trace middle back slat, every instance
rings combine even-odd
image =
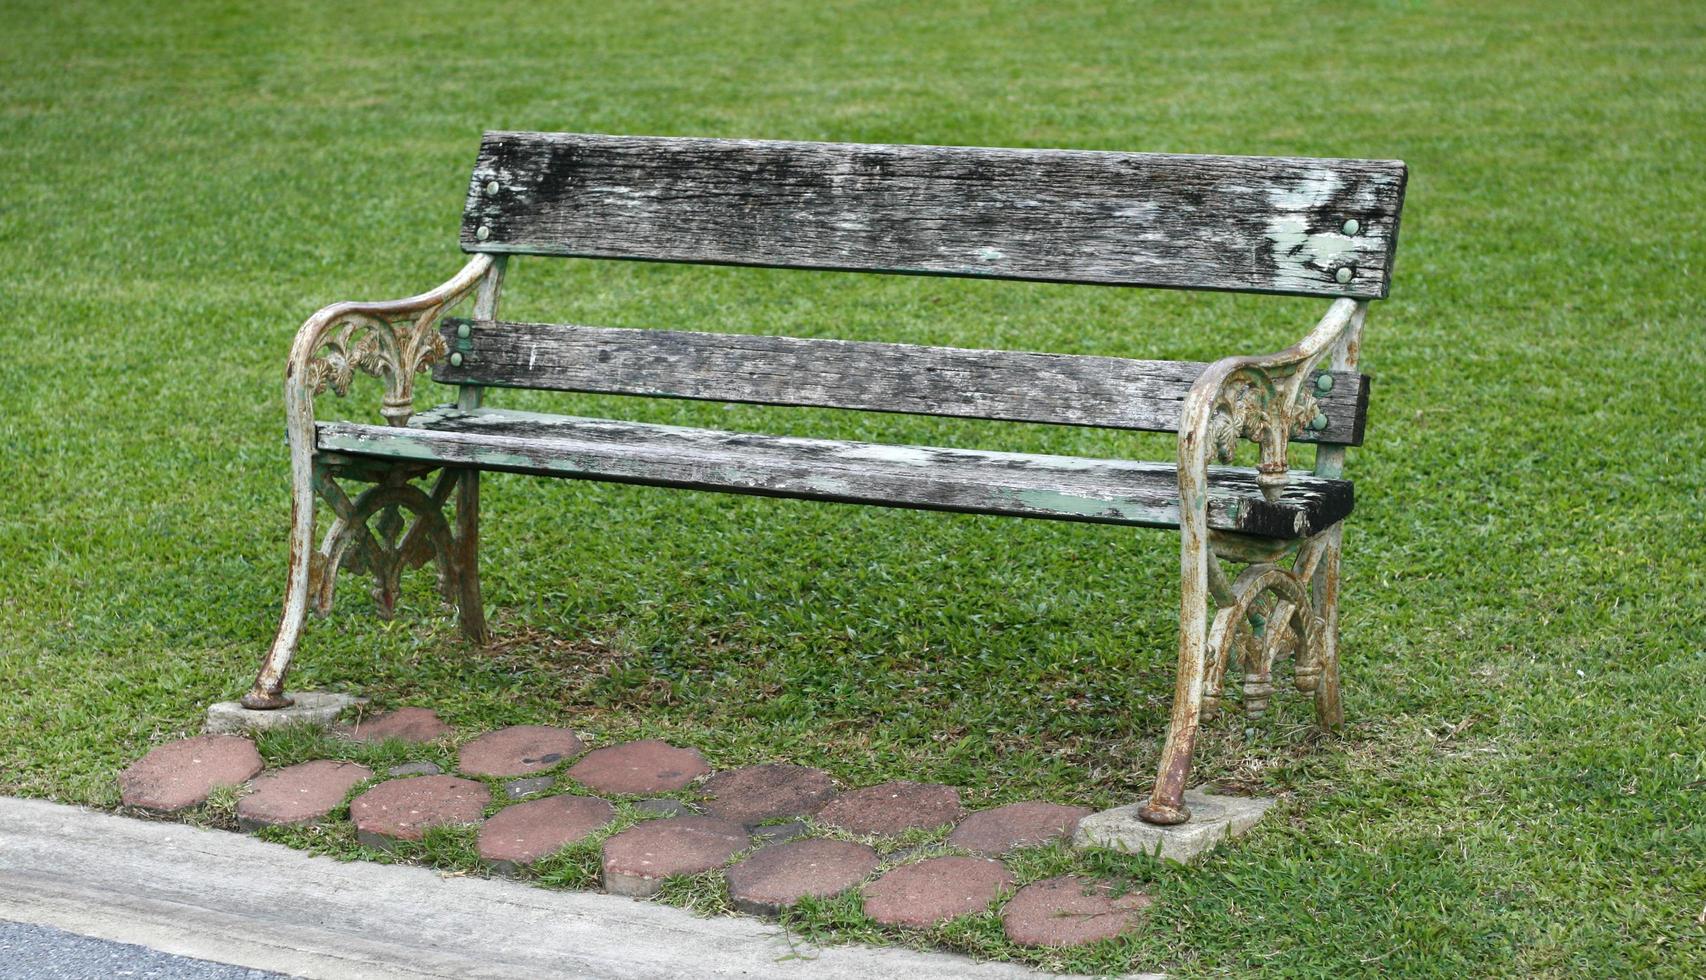
[[[434,367],[434,380],[445,383],[888,412],[1154,431],[1177,431],[1183,399],[1207,364],[821,339],[451,319],[440,325],[448,346],[462,355],[459,367],[442,358]],[[1367,399],[1367,378],[1354,372],[1330,372],[1335,380],[1329,392],[1317,395],[1328,425],[1298,437],[1304,441],[1361,444]],[[469,337],[457,336],[465,324]]]

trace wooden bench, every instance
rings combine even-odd
[[[390,614],[402,570],[436,560],[440,586],[471,641],[487,639],[477,574],[479,473],[486,470],[914,508],[1180,529],[1182,580],[1178,673],[1170,728],[1145,820],[1166,825],[1190,818],[1182,802],[1199,721],[1217,710],[1223,676],[1235,659],[1247,712],[1258,713],[1272,693],[1275,660],[1288,654],[1323,726],[1340,722],[1337,621],[1341,521],[1352,511],[1352,484],[1341,476],[1346,447],[1362,443],[1369,384],[1355,369],[1367,301],[1387,295],[1406,177],[1401,162],[659,138],[496,132],[484,135],[465,207],[460,245],[473,259],[446,284],[408,300],[327,306],[305,322],[291,351],[285,389],[294,483],[287,601],[276,639],[244,704],[254,709],[284,707],[283,681],[309,609],[327,612],[339,568],[373,575],[381,611]],[[810,339],[499,321],[498,298],[509,254],[822,269],[1304,295],[1332,299],[1316,328],[1288,350],[1203,364]],[[481,404],[491,386],[851,409],[1179,433],[1177,461],[1144,462],[805,439],[510,411]],[[328,389],[343,396],[357,371],[384,381],[383,424],[315,421],[314,398]],[[429,369],[435,381],[459,387],[456,403],[416,414],[414,380]],[[1316,443],[1313,472],[1289,468],[1292,441]],[[1243,440],[1260,446],[1256,467],[1223,466]],[[316,508],[323,502],[333,521],[317,545]],[[472,318],[445,315],[472,294]],[[1247,566],[1233,578],[1221,561]]]

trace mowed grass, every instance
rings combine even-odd
[[[916,940],[875,929],[847,899],[802,908],[790,927],[814,938],[925,942],[1082,972],[1587,976],[1706,975],[1706,328],[1700,219],[1706,207],[1706,13],[1690,3],[1043,4],[931,3],[131,4],[3,1],[11,55],[0,63],[0,214],[8,340],[0,365],[0,792],[114,806],[113,773],[155,743],[196,730],[206,703],[242,692],[278,618],[288,514],[280,371],[296,325],[330,300],[406,296],[457,269],[456,225],[482,128],[1401,158],[1413,169],[1392,298],[1373,309],[1363,363],[1376,378],[1368,445],[1350,455],[1360,503],[1348,529],[1343,622],[1347,730],[1323,740],[1293,699],[1248,733],[1235,713],[1214,724],[1198,752],[1201,778],[1283,799],[1252,836],[1189,871],[1104,853],[1041,852],[1024,859],[1025,880],[1073,869],[1122,877],[1159,899],[1141,934],[1069,955],[1018,949],[984,916]],[[900,777],[953,782],[974,808],[1034,797],[1104,806],[1147,791],[1172,688],[1177,538],[1163,533],[766,500],[497,476],[486,483],[483,568],[499,642],[483,651],[462,644],[418,573],[397,620],[379,621],[351,576],[330,620],[311,623],[292,683],[432,706],[466,732],[523,721],[569,724],[604,741],[647,734],[698,746],[719,766],[783,759],[822,766],[850,785]],[[527,318],[1188,359],[1276,350],[1301,336],[1325,304],[1300,300],[830,274],[522,260],[512,263],[505,312]],[[836,437],[1167,459],[1169,438],[900,417],[498,393],[493,404]],[[715,886],[684,882],[670,899],[715,912]],[[586,885],[589,855],[569,856],[546,883]],[[424,859],[467,867],[468,842],[446,837]],[[371,417],[376,384],[325,411]]]

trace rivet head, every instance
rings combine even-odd
[[[1332,375],[1323,373],[1317,377],[1315,386],[1318,391],[1323,393],[1330,392],[1333,388],[1335,383]]]
[[[1309,423],[1310,430],[1319,431],[1324,430],[1328,424],[1328,417],[1324,414],[1317,414]]]
[[[480,225],[476,230],[476,239],[483,241],[489,239],[490,235],[490,230],[488,226],[484,225]],[[1341,269],[1341,274],[1345,271]]]
[[[1349,266],[1342,266],[1335,271],[1335,278],[1337,282],[1342,284],[1349,283],[1354,273],[1353,267]],[[483,233],[480,237],[484,238]]]
[[[1360,230],[1360,223],[1355,219],[1350,219],[1345,221],[1342,228],[1343,234],[1350,236],[1356,235]],[[495,185],[488,185],[489,192]]]
[[[466,323],[462,323],[457,326],[457,334],[458,338],[465,339],[469,338],[471,333],[471,327]]]
[[[490,181],[485,186],[484,191],[489,196],[496,196],[500,189],[499,184],[495,181]],[[1354,221],[1347,224],[1355,225]]]
[[[461,352],[451,352],[449,360],[452,366],[460,367],[462,364],[464,359]]]

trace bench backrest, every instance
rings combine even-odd
[[[460,238],[466,251],[1246,291],[1367,299],[1386,295],[1407,174],[1400,162],[488,132],[475,165]],[[674,331],[449,320],[441,328],[457,357],[434,366],[440,382],[898,412],[1175,432],[1182,401],[1204,364]],[[1321,398],[1327,425],[1301,439],[1359,445],[1366,411],[1367,379],[1341,371]]]
[[[761,141],[496,132],[484,135],[463,218],[460,244],[467,251],[826,269],[1371,298],[1386,296],[1406,178],[1402,162],[1386,161]]]

